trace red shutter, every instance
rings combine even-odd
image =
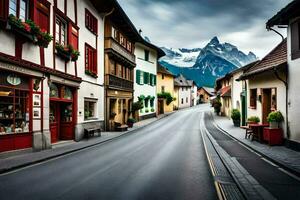
[[[74,49],[78,50],[78,29],[73,26],[72,23],[69,23],[68,30],[68,44],[72,45],[74,48]]]
[[[94,73],[98,74],[97,73],[97,50],[93,50],[93,61]]]
[[[33,1],[34,3],[34,8],[33,17],[34,21],[40,28],[46,30],[48,33],[50,30],[50,4],[48,1],[42,0],[36,0],[38,1]]]
[[[6,0],[1,0],[0,3],[0,19],[1,21],[5,21],[7,19],[8,7],[8,1]]]

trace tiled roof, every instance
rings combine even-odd
[[[271,70],[277,67],[284,66],[286,66],[287,62],[287,40],[285,39],[268,54],[259,62],[255,65],[247,70],[241,77],[241,79],[247,79],[249,76],[261,73],[266,71]]]
[[[158,64],[157,71],[157,73],[160,73],[169,75],[174,76],[173,74],[164,67],[162,65]]]
[[[174,79],[174,85],[176,86],[191,87],[192,87],[193,81],[189,80],[187,80],[181,73],[179,76]]]
[[[224,87],[219,90],[219,93],[222,98],[223,97],[231,97],[231,86],[226,86]]]
[[[215,93],[215,89],[214,88],[204,87],[200,87],[203,88],[209,95],[213,96]]]

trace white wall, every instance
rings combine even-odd
[[[179,109],[184,108],[190,107],[191,105],[191,87],[180,87],[178,91],[178,103],[179,103],[178,107]],[[187,101],[186,102],[186,97],[189,100]],[[183,105],[182,102],[182,98],[183,100]]]
[[[154,50],[140,43],[136,43],[135,46],[135,51],[134,53],[136,57],[136,67],[134,70],[135,75],[134,76],[134,102],[138,101],[138,97],[143,94],[146,98],[149,94],[151,96],[155,96],[154,104],[153,109],[154,107],[154,111],[152,113],[151,110],[150,102],[149,100],[148,107],[143,109],[142,108],[142,112],[139,112],[139,116],[142,116],[151,114],[156,113],[157,103],[157,96],[156,85],[152,86],[149,84],[140,85],[136,83],[136,71],[139,70],[150,73],[156,75],[157,75],[157,52]],[[150,51],[149,57],[149,61],[145,61],[144,59],[145,55],[144,51],[145,49]],[[149,111],[147,114],[145,111],[147,108]]]
[[[191,94],[192,98],[194,101],[192,106],[196,106],[197,104],[197,99],[198,101],[197,94],[197,87],[195,84],[191,89]]]
[[[285,85],[272,74],[271,73],[268,75],[257,75],[252,79],[248,81],[247,100],[248,111],[247,114],[248,117],[253,116],[257,116],[259,117],[261,122],[262,122],[262,103],[258,100],[257,103],[256,109],[249,108],[250,104],[250,89],[271,88],[276,88],[277,90],[277,110],[281,112],[284,117],[285,120],[286,118],[286,92]],[[286,138],[286,128],[285,123],[284,121],[281,125],[284,131]]]
[[[84,122],[84,98],[90,98],[96,101],[95,116],[96,120],[104,121],[104,66],[104,21],[100,15],[92,5],[89,0],[83,0],[79,1],[77,6],[78,13],[78,26],[80,27],[79,32],[79,47],[80,55],[77,62],[77,68],[78,76],[82,77],[83,81],[78,92],[78,123]],[[94,48],[97,49],[97,57],[98,69],[97,68],[98,75],[98,79],[85,74],[85,62],[84,58],[85,50],[85,43],[87,43]],[[86,8],[97,18],[98,22],[98,38],[90,31],[85,27],[85,10]]]
[[[232,78],[231,89],[231,103],[232,109],[239,109],[241,112],[241,98],[240,96],[243,90],[243,85],[242,81],[236,81],[242,74],[242,72],[237,72],[239,73],[235,73]]]
[[[300,91],[299,93],[300,85],[299,77],[300,71],[300,58],[293,60],[291,60],[291,32],[289,27],[288,32],[288,41],[287,39],[288,47],[287,45],[288,53],[288,67],[289,65],[288,82],[289,87],[288,94],[288,114],[290,130],[290,140],[297,141],[295,142],[300,142],[300,122],[299,124],[300,111],[299,107],[300,103]]]

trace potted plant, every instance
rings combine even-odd
[[[221,111],[222,104],[220,98],[216,98],[213,103],[214,110],[217,115],[219,115]]]
[[[239,127],[240,125],[240,121],[241,115],[239,110],[237,109],[233,109],[231,112],[231,117],[233,121],[234,125],[234,126]]]
[[[252,116],[247,119],[247,124],[256,124],[260,122],[260,121],[259,117],[255,116]]]
[[[146,108],[145,113],[149,113],[149,109],[147,109]]]
[[[267,120],[269,122],[270,126],[271,129],[275,129],[279,127],[279,123],[283,121],[284,119],[280,111],[274,111],[272,112],[268,115]]]
[[[136,120],[133,118],[128,118],[127,123],[128,127],[131,128],[132,128],[134,123],[136,123]]]

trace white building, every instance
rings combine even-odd
[[[138,102],[139,98],[143,100],[144,108],[139,111],[139,116],[140,120],[155,117],[157,113],[157,93],[156,89],[157,75],[157,67],[159,58],[166,54],[159,48],[146,41],[143,41],[136,44],[134,53],[136,57],[136,66],[134,70],[135,71],[134,94],[134,102]]]
[[[286,89],[287,97],[284,102],[284,106],[288,113],[286,118],[285,123],[288,128],[286,138],[287,145],[291,147],[300,150],[300,122],[299,124],[300,111],[299,107],[300,101],[300,97],[299,93],[300,85],[299,79],[300,71],[299,64],[300,66],[300,43],[299,45],[300,37],[300,31],[299,27],[300,21],[299,19],[300,15],[300,1],[293,1],[274,16],[267,22],[267,28],[271,28],[274,26],[288,26],[287,47],[288,79],[287,84],[288,88]]]
[[[176,99],[174,105],[176,109],[180,109],[189,107],[191,106],[192,94],[191,96],[192,86],[192,81],[188,80],[181,74],[179,76],[174,79],[174,96]]]
[[[199,99],[197,93],[197,88],[198,90],[197,86],[194,81],[192,81],[191,96],[191,106],[196,106]]]

